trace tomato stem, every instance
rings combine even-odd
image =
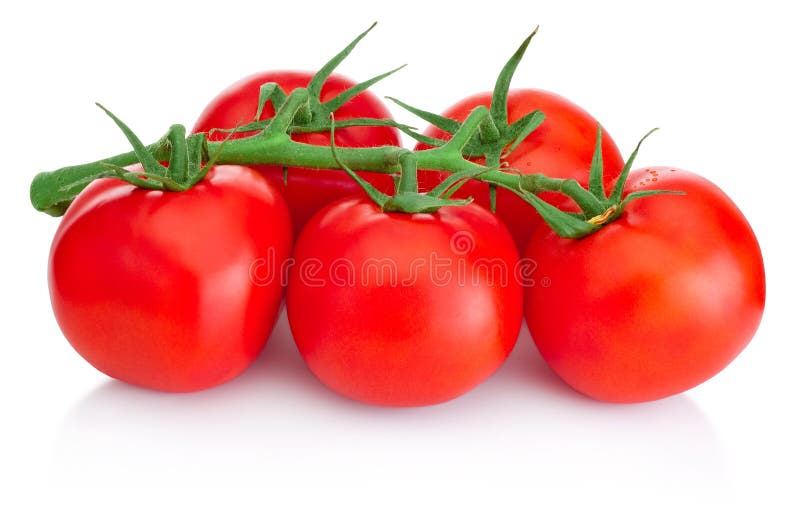
[[[416,133],[413,128],[390,120],[360,119],[334,122],[334,111],[379,80],[395,72],[398,68],[353,86],[333,99],[323,103],[320,97],[323,83],[369,31],[370,27],[324,65],[314,76],[306,88],[293,89],[288,95],[275,83],[263,84],[260,90],[255,120],[241,127],[218,129],[229,133],[223,142],[209,141],[204,133],[187,136],[184,126],[173,125],[165,137],[146,147],[119,118],[100,106],[123,132],[135,150],[98,161],[35,175],[31,185],[30,199],[36,209],[55,216],[62,215],[76,196],[95,178],[118,177],[139,187],[183,191],[201,180],[213,164],[266,165],[292,167],[345,170],[383,210],[409,213],[432,212],[444,206],[461,205],[471,200],[452,200],[451,195],[462,185],[474,177],[489,184],[491,208],[494,212],[497,186],[508,189],[530,204],[559,235],[571,238],[586,236],[619,217],[627,202],[649,195],[675,192],[649,191],[622,197],[624,183],[643,138],[627,162],[610,198],[606,197],[602,181],[602,129],[598,126],[596,145],[590,171],[590,185],[588,190],[573,180],[550,178],[540,174],[522,175],[515,171],[503,170],[501,160],[544,121],[544,113],[532,111],[512,124],[508,123],[508,92],[512,77],[536,31],[529,35],[505,65],[497,78],[490,107],[476,106],[463,123],[415,108],[394,99],[398,104],[452,135],[449,140],[439,140]],[[333,137],[336,127],[367,126],[393,126],[433,148],[415,151],[393,146],[365,148],[336,148]],[[379,192],[356,174],[354,170],[399,174],[396,196],[391,197]],[[535,196],[546,191],[561,192],[575,201],[582,213],[565,213]],[[417,178],[417,168],[450,172],[450,176],[429,192],[419,193]],[[331,131],[330,147],[301,143],[291,140],[291,133]],[[268,120],[259,120],[267,101],[272,102],[276,115]],[[132,173],[122,167],[142,163],[144,173]],[[253,131],[254,135],[231,139],[234,134]],[[467,158],[484,158],[485,167]]]
[[[417,177],[417,159],[412,151],[402,152],[399,158],[401,169],[399,182],[397,188],[397,193],[400,194],[407,194],[405,193],[415,194],[419,193]]]
[[[309,91],[305,88],[297,88],[290,93],[286,100],[277,110],[275,115],[265,129],[258,136],[262,138],[267,139],[276,135],[288,135],[291,127],[296,117],[303,118],[307,120],[310,115],[308,108]]]
[[[467,202],[450,200],[451,193],[466,181],[473,178],[510,190],[530,204],[559,235],[571,238],[586,236],[619,217],[626,203],[618,183],[610,200],[585,189],[574,180],[551,178],[540,174],[522,175],[501,169],[499,155],[490,156],[493,164],[487,167],[470,161],[463,156],[463,148],[489,114],[487,107],[479,106],[467,118],[451,139],[439,147],[415,151],[393,146],[360,148],[331,148],[292,141],[289,135],[294,117],[303,107],[308,97],[305,89],[293,90],[269,126],[252,136],[218,142],[208,142],[202,134],[191,136],[185,141],[178,138],[184,132],[174,125],[166,136],[148,147],[137,143],[137,151],[118,155],[99,161],[38,174],[31,183],[31,201],[36,209],[55,216],[62,215],[74,197],[94,179],[102,177],[121,177],[141,187],[172,189],[184,189],[201,179],[208,167],[194,173],[201,161],[222,164],[261,165],[326,169],[355,170],[400,174],[397,197],[380,200],[387,211],[430,212],[444,206]],[[451,172],[455,177],[427,195],[418,194],[416,167]],[[535,194],[547,191],[561,192],[574,200],[581,210],[581,214],[565,213],[539,199]],[[170,162],[169,169],[162,167],[166,173],[147,172],[144,179],[135,175],[120,174],[121,167],[141,162],[144,154],[152,162]],[[188,183],[177,180],[183,177],[173,165],[175,158],[191,164]],[[629,170],[632,162],[631,158],[625,168]],[[335,129],[335,122],[331,121],[331,130]]]

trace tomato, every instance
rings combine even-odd
[[[355,400],[386,406],[417,406],[443,402],[465,393],[492,374],[510,353],[520,329],[522,313],[522,286],[515,278],[519,257],[512,239],[500,221],[488,211],[476,205],[442,208],[434,214],[383,213],[372,201],[352,197],[329,205],[309,221],[296,243],[287,291],[287,309],[290,326],[299,350],[311,371],[330,389]]]
[[[573,388],[596,399],[614,402],[638,402],[658,399],[685,391],[714,376],[736,357],[749,342],[759,325],[765,302],[765,272],[759,245],[746,219],[732,201],[713,183],[683,170],[655,166],[630,173],[627,192],[651,189],[681,190],[685,195],[659,195],[630,202],[621,217],[592,235],[579,240],[561,239],[542,227],[537,228],[524,255],[537,263],[534,286],[525,290],[526,319],[533,339],[548,365]]]
[[[282,285],[278,278],[271,282],[261,273],[260,282],[251,280],[251,268],[269,259],[276,264],[289,258],[292,236],[288,210],[276,189],[255,172],[240,166],[218,166],[202,181],[184,193],[140,189],[113,177],[92,182],[69,207],[53,239],[49,263],[49,280],[52,305],[61,330],[77,352],[100,371],[125,382],[164,391],[194,391],[220,384],[237,376],[256,358],[268,338],[281,303]]]
[[[595,147],[598,122],[579,106],[560,96],[546,91],[531,89],[510,90],[508,97],[508,123],[511,124],[531,111],[540,110],[545,114],[545,121],[534,131],[509,155],[501,159],[511,168],[523,174],[542,173],[550,177],[574,179],[588,187],[589,170]],[[508,227],[519,249],[523,250],[536,226],[544,224],[533,208],[510,191],[498,187],[496,213]],[[616,145],[604,129],[602,141],[602,152],[604,167],[604,176],[610,183],[618,176],[625,164]],[[462,122],[477,105],[490,106],[492,93],[486,92],[467,97],[444,111],[443,116]],[[472,196],[480,206],[490,207],[488,184],[472,180],[459,190],[454,197],[464,198]],[[444,178],[445,173],[428,171],[420,174],[423,189],[430,189]],[[541,198],[551,203],[577,209],[573,202],[559,193],[544,193]],[[424,131],[425,135],[441,139],[449,139],[450,135],[431,125]],[[417,149],[428,148],[425,144],[417,144]]]
[[[290,168],[285,186],[283,167],[256,165],[255,169],[261,172],[275,184],[288,203],[295,231],[299,231],[311,216],[328,203],[339,198],[360,193],[360,188],[343,171]],[[232,128],[252,121],[257,110],[260,85],[270,82],[278,83],[287,93],[298,87],[306,87],[313,76],[313,72],[289,71],[268,71],[249,76],[225,89],[207,106],[195,124],[192,132],[204,132],[216,128]],[[336,130],[335,142],[338,147],[371,147],[387,145],[400,146],[399,131],[390,127],[350,127]],[[391,115],[381,101],[368,90],[353,98],[336,111],[336,119],[369,118],[390,119]],[[321,93],[321,101],[326,102],[356,83],[337,75],[331,75],[324,84]],[[364,178],[385,193],[393,192],[393,181],[389,175],[377,173],[359,173]],[[293,134],[292,139],[299,142],[326,146],[330,145],[329,133]],[[260,119],[265,119],[274,115],[273,104],[267,103]],[[216,132],[211,135],[212,140],[223,140],[227,134]]]

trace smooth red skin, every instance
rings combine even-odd
[[[522,89],[509,91],[508,100],[508,119],[511,124],[533,110],[541,110],[545,115],[545,121],[508,156],[502,159],[510,168],[519,170],[522,174],[541,173],[551,177],[573,179],[588,187],[589,172],[595,146],[598,122],[589,113],[563,97],[543,90]],[[524,250],[535,228],[545,224],[533,208],[510,191],[497,188],[497,214],[509,229],[520,251]],[[618,176],[624,165],[624,160],[610,135],[604,129],[602,147],[605,180],[607,185]],[[462,122],[477,105],[490,106],[492,93],[484,92],[464,99],[444,111],[445,116]],[[472,180],[459,190],[455,197],[473,197],[479,205],[490,208],[488,184]],[[576,211],[578,207],[569,199],[559,193],[544,193],[540,197],[546,201]],[[447,173],[427,171],[420,174],[422,189],[430,189],[445,177]],[[433,126],[429,126],[423,134],[442,139],[449,139],[450,135]],[[429,148],[420,143],[417,148]]]
[[[316,215],[307,225],[296,243],[287,294],[288,319],[298,348],[309,368],[322,382],[337,393],[359,401],[386,406],[420,406],[444,402],[465,393],[491,375],[509,355],[520,330],[522,313],[522,288],[512,274],[519,257],[511,237],[498,219],[486,210],[474,205],[441,208],[437,214],[404,214],[382,213],[372,202],[356,197],[332,204]],[[323,266],[317,277],[326,278],[332,264],[348,260],[356,270],[355,286],[335,287],[330,280],[325,287],[311,286],[301,272],[304,263],[315,258]],[[360,275],[365,259],[390,259],[397,264],[398,281],[408,278],[414,259],[425,259],[425,266],[419,269],[418,280],[412,286],[378,282],[375,273]],[[510,275],[506,286],[488,284],[485,273],[476,281],[458,282],[457,263],[462,263],[466,271],[472,271],[472,263],[481,258],[502,260]],[[453,281],[434,281],[431,273],[432,257],[450,260]],[[459,230],[473,235],[474,251],[466,254],[455,253],[450,241]]]
[[[288,180],[285,186],[283,168],[274,166],[252,166],[275,184],[281,194],[288,203],[296,235],[315,212],[336,199],[361,193],[357,184],[342,171],[296,168],[289,168]],[[249,76],[230,86],[217,96],[205,109],[195,124],[192,132],[206,132],[215,128],[231,128],[252,121],[257,110],[260,85],[269,82],[278,83],[287,93],[298,87],[306,87],[313,76],[313,72],[295,71],[268,71]],[[371,147],[387,145],[400,146],[399,131],[390,127],[353,127],[340,129],[335,132],[335,144],[340,147]],[[390,119],[391,115],[381,101],[372,92],[366,91],[353,98],[334,113],[337,120],[367,117],[371,118]],[[324,84],[321,93],[321,101],[327,101],[356,83],[349,79],[333,74]],[[386,174],[362,172],[358,174],[385,193],[393,192],[393,180]],[[329,133],[294,134],[291,139],[300,142],[326,146],[330,145]],[[267,102],[260,119],[265,119],[274,115],[272,104]],[[215,132],[210,136],[210,140],[221,140],[227,137],[225,133]]]
[[[281,196],[257,173],[242,166],[218,166],[198,185],[182,193],[140,190],[118,179],[99,179],[88,186],[68,209],[54,237],[49,264],[50,293],[55,316],[67,340],[92,365],[109,376],[136,385],[164,391],[181,392],[196,391],[220,384],[237,376],[258,356],[270,333],[280,306],[283,289],[280,280],[258,287],[250,278],[250,265],[273,249],[276,262],[289,258],[292,236],[288,210]]]
[[[717,374],[741,352],[757,330],[765,304],[765,274],[761,252],[753,231],[734,203],[714,184],[690,172],[666,167],[652,167],[631,172],[628,191],[663,189],[682,191],[687,195],[660,195],[630,202],[621,218],[593,235],[580,240],[562,239],[541,227],[533,236],[524,254],[538,263],[535,274],[536,286],[525,289],[525,313],[530,332],[545,361],[569,385],[592,398],[613,402],[639,402],[659,399],[688,390]]]

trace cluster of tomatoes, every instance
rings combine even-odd
[[[183,192],[143,190],[113,177],[96,180],[78,196],[65,215],[52,245],[49,275],[53,309],[64,334],[77,351],[101,372],[130,383],[164,391],[184,392],[209,388],[234,378],[255,360],[268,338],[284,299],[295,343],[311,371],[332,390],[354,399],[381,405],[402,406],[440,403],[469,391],[499,368],[516,342],[523,316],[544,359],[571,387],[596,399],[618,402],[650,401],[681,392],[717,374],[746,346],[759,324],[765,301],[764,265],[756,238],[741,212],[719,188],[699,176],[674,168],[652,167],[630,172],[626,193],[658,188],[679,191],[686,195],[658,195],[627,204],[621,216],[595,233],[580,239],[559,238],[527,203],[510,191],[498,190],[495,213],[491,212],[488,184],[472,179],[455,195],[475,199],[469,204],[415,214],[383,212],[343,171],[258,166],[250,168],[230,165],[215,167],[202,182]],[[509,123],[536,109],[545,112],[546,120],[503,160],[523,175],[535,172],[588,184],[598,122],[581,108],[556,94],[529,89],[511,91],[507,99]],[[192,130],[222,139],[213,129],[234,127],[255,114],[261,84],[275,82],[287,91],[308,85],[311,73],[283,71],[257,74],[232,85],[209,104]],[[362,126],[337,129],[334,143],[340,147],[400,146],[399,132],[393,127]],[[366,90],[336,111],[337,120],[391,117],[379,99]],[[613,140],[604,133],[602,155],[608,190],[625,164]],[[462,122],[476,105],[490,105],[491,93],[466,98],[442,114]],[[354,84],[333,74],[322,87],[321,100],[331,99]],[[385,193],[396,187],[390,175],[360,171],[360,176]],[[419,171],[420,190],[431,189],[447,175],[440,171]],[[329,146],[329,133],[292,134],[293,140]],[[551,204],[569,209],[572,201],[556,192],[540,196]],[[444,140],[451,135],[432,126],[424,134]],[[268,104],[261,115],[264,120],[275,114]]]

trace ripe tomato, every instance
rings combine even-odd
[[[520,329],[522,313],[522,287],[515,277],[519,257],[510,235],[497,218],[479,206],[444,207],[434,214],[383,213],[372,201],[352,197],[329,205],[309,221],[296,243],[287,292],[287,308],[290,326],[299,350],[311,371],[328,387],[345,396],[368,403],[391,406],[416,406],[443,402],[465,393],[492,374],[510,353]]]
[[[597,135],[597,121],[579,106],[560,96],[546,91],[532,89],[510,90],[508,97],[508,123],[511,124],[531,111],[540,110],[545,114],[545,121],[534,131],[508,156],[502,159],[510,168],[519,170],[522,174],[541,173],[551,177],[575,179],[586,188]],[[498,187],[496,213],[509,229],[519,249],[523,250],[536,226],[544,224],[533,208],[510,191]],[[602,141],[602,152],[604,167],[604,177],[609,183],[618,177],[625,163],[615,143],[604,129]],[[477,105],[490,106],[492,93],[486,92],[467,97],[444,111],[443,116],[462,122]],[[473,197],[478,204],[485,207],[490,207],[488,184],[471,180],[454,195],[460,198]],[[425,172],[420,174],[423,189],[429,189],[443,179],[446,173]],[[540,197],[550,203],[578,209],[567,197],[557,193],[545,193]],[[425,135],[448,140],[451,135],[431,125],[424,131]],[[418,144],[417,149],[428,148],[425,144]]]
[[[290,168],[285,186],[283,167],[257,166],[253,168],[261,172],[274,183],[288,203],[295,231],[299,232],[310,217],[325,205],[339,198],[360,193],[360,188],[343,171]],[[268,71],[249,76],[225,89],[206,107],[193,128],[193,132],[204,132],[216,128],[231,128],[252,121],[257,111],[259,90],[262,84],[272,82],[279,84],[287,93],[298,87],[306,87],[313,76],[313,72],[289,71]],[[399,131],[390,127],[350,127],[337,130],[335,134],[335,144],[340,147],[370,147],[388,145],[400,145]],[[340,121],[355,118],[392,118],[382,102],[368,90],[353,98],[336,111],[336,119]],[[321,93],[321,102],[328,101],[356,83],[337,75],[331,75],[324,84]],[[393,192],[393,181],[388,175],[377,173],[359,173],[364,178],[385,193]],[[293,134],[293,140],[300,142],[326,146],[330,145],[329,132],[319,133]],[[265,119],[275,115],[272,103],[267,103],[260,119]],[[216,132],[211,136],[212,141],[224,139],[227,134]]]
[[[653,167],[631,172],[627,190],[664,189],[685,192],[686,196],[658,195],[629,203],[621,217],[596,233],[579,240],[561,239],[541,226],[536,229],[525,254],[537,263],[535,286],[525,289],[526,317],[532,336],[544,359],[562,379],[577,390],[596,399],[617,402],[636,402],[652,400],[676,394],[702,383],[723,369],[749,343],[760,321],[765,303],[765,278],[762,256],[755,236],[741,212],[720,189],[707,180],[685,171],[664,167]]]
[[[282,299],[282,282],[251,282],[251,267],[260,260],[285,261],[290,254],[292,234],[287,206],[275,189],[253,170],[236,166],[218,166],[202,181],[184,193],[143,190],[117,179],[99,179],[88,186],[68,209],[54,237],[49,263],[49,280],[52,305],[59,324],[68,341],[92,366],[113,377],[129,383],[160,390],[180,392],[201,390],[234,378],[256,358],[268,338]]]

